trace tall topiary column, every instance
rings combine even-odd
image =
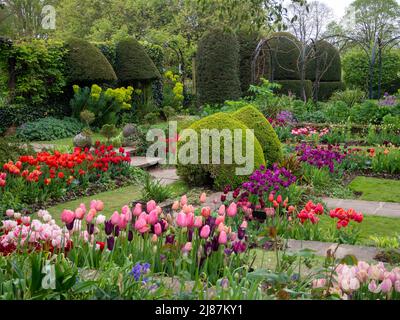
[[[239,44],[235,35],[231,33],[218,30],[213,30],[205,34],[199,42],[196,60],[197,77],[196,81],[198,98],[198,102],[200,106],[207,104],[217,104],[222,103],[227,100],[234,100],[240,98],[241,94],[239,74]]]

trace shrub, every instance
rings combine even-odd
[[[207,32],[201,39],[198,44],[197,59],[197,81],[196,81],[199,105],[210,104],[215,104],[222,103],[227,100],[235,100],[241,97],[239,74],[239,44],[234,34],[225,32],[218,30]]]
[[[265,63],[267,67],[267,74],[265,74],[266,79],[279,80],[299,80],[300,78],[298,67],[298,61],[300,54],[300,45],[298,39],[292,34],[285,32],[278,32],[272,34],[267,42],[268,54],[267,53]]]
[[[334,92],[344,90],[345,86],[343,82],[320,82],[318,83],[319,87],[317,91],[315,88],[315,99],[319,101],[325,101],[329,99],[332,95]]]
[[[25,141],[41,141],[59,139],[71,137],[75,135],[81,131],[83,127],[81,123],[77,120],[73,118],[65,118],[62,120],[51,117],[47,117],[33,122],[28,122],[24,124],[17,128],[17,137]]]
[[[325,111],[324,109],[328,121],[334,123],[345,123],[350,115],[350,109],[346,103],[342,101],[338,101],[334,102],[328,103],[326,105]]]
[[[124,88],[125,87],[120,88],[103,90],[100,86],[94,84],[91,88],[86,87],[82,88],[76,85],[73,86],[74,90],[74,96],[70,103],[72,111],[72,115],[76,118],[80,120],[82,112],[86,110],[89,111],[95,115],[95,119],[93,122],[93,126],[100,128],[105,124],[117,124],[121,110],[130,110],[132,107],[130,103],[132,99],[133,89],[132,87]]]
[[[236,174],[236,168],[243,167],[235,164],[223,164],[224,151],[221,148],[221,164],[212,164],[211,156],[212,154],[212,143],[210,143],[210,164],[201,164],[200,158],[197,164],[186,164],[178,163],[177,168],[178,175],[182,177],[183,180],[192,185],[212,185],[218,189],[222,189],[228,183],[234,187],[238,186],[246,180],[247,176],[241,176]],[[245,154],[246,140],[245,141],[247,127],[241,122],[235,119],[228,114],[224,113],[218,113],[197,121],[188,128],[196,131],[199,136],[202,129],[215,129],[220,130],[227,129],[231,130],[238,129],[242,130],[242,154]],[[258,168],[262,165],[265,165],[265,161],[262,148],[256,137],[254,137],[254,168]],[[181,152],[182,145],[186,140],[182,138],[178,144],[178,151]],[[204,150],[199,150],[198,156],[203,152],[207,152]],[[224,141],[221,141],[221,147],[224,146]],[[234,150],[233,141],[232,142],[232,150]]]
[[[289,94],[294,95],[301,100],[303,96],[302,91],[302,81],[300,80],[279,80],[274,82],[281,85],[281,88],[276,90],[277,93],[282,94],[288,95]],[[307,99],[311,98],[312,96],[312,82],[309,80],[305,80],[304,83],[304,88],[306,95]]]
[[[28,144],[24,143],[20,143],[17,139],[9,137],[2,137],[0,140],[0,164],[2,165],[10,160],[13,161],[18,160],[19,156],[31,154],[33,151],[32,147]]]
[[[132,38],[128,38],[119,42],[116,48],[116,73],[119,81],[125,85],[135,85],[139,82],[146,82],[161,78],[160,74],[153,62],[147,54],[144,48],[140,45],[138,41]]]
[[[282,147],[278,137],[276,133],[269,122],[260,111],[258,111],[254,106],[250,105],[239,110],[232,114],[233,118],[242,122],[249,128],[254,130],[254,134],[263,149],[264,153],[264,157],[268,165],[272,165],[274,163],[279,163],[283,158]]]
[[[92,44],[84,40],[72,38],[66,41],[66,47],[68,50],[66,57],[66,72],[68,83],[76,83],[85,85],[97,82],[111,82],[117,79],[116,75],[111,65],[101,51]]]
[[[348,90],[334,92],[330,99],[330,100],[334,102],[338,101],[342,101],[347,104],[347,106],[351,108],[352,107],[357,103],[362,103],[366,98],[366,93],[359,89],[352,89],[354,90],[346,89]]]
[[[351,50],[343,56],[342,62],[344,74],[344,81],[348,87],[357,88],[369,93],[369,64],[368,57],[363,51],[357,50]],[[396,92],[400,86],[400,50],[390,50],[392,51],[385,52],[382,57],[382,81],[381,96],[386,92],[392,94]],[[379,66],[376,62],[374,70],[373,90],[375,99],[377,98],[378,84]]]
[[[361,104],[356,104],[351,110],[350,114],[350,118],[353,123],[368,124],[381,124],[385,116],[391,113],[391,107],[381,107],[374,101],[368,100]]]
[[[259,39],[259,34],[253,32],[251,33],[243,31],[238,33],[237,37],[239,42],[239,58],[240,60],[239,65],[240,77],[241,89],[243,96],[248,95],[249,88],[252,83],[252,70],[251,68],[253,56],[257,46]]]
[[[62,43],[55,41],[33,40],[29,42],[17,42],[10,46],[0,50],[0,60],[5,64],[0,69],[8,70],[13,75],[12,80],[7,73],[4,77],[0,75],[0,80],[4,84],[0,84],[0,88],[10,86],[10,98],[13,103],[20,104],[20,103],[37,105],[48,101],[63,92],[65,81],[64,71],[65,65],[64,60],[65,52]]]
[[[333,45],[325,41],[321,40],[316,42],[315,45],[310,48],[312,51],[310,60],[307,64],[306,74],[306,78],[312,81],[318,80],[321,82],[340,82],[342,78],[342,74],[341,60],[339,52]]]

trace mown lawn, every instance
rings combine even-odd
[[[352,181],[349,185],[349,188],[353,191],[362,193],[359,199],[362,200],[372,201],[393,202],[400,202],[400,181],[396,180],[383,179],[366,177],[359,176]]]
[[[57,147],[73,147],[73,137],[69,137],[69,138],[60,139],[45,141],[35,141],[36,143],[43,144],[49,144],[53,145]],[[106,142],[106,138],[105,138],[98,133],[94,133],[92,136],[92,138],[93,142],[98,141],[102,142]]]

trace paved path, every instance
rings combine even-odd
[[[143,157],[132,157],[131,160],[131,166],[142,168],[146,168],[150,167],[155,166],[163,159],[159,158]]]
[[[160,180],[161,184],[168,185],[173,183],[179,180],[179,176],[177,176],[176,170],[175,168],[171,168],[165,169],[158,167],[154,168],[152,168],[148,169],[148,171],[152,177],[158,180]]]
[[[323,198],[323,201],[327,204],[328,208],[334,209],[335,208],[342,208],[347,209],[352,208],[356,210],[361,212],[366,215],[382,216],[387,217],[393,217],[400,218],[400,203],[375,202],[358,200],[332,199],[334,198]]]
[[[364,246],[352,245],[341,244],[336,252],[336,258],[340,259],[348,255],[354,255],[358,260],[369,261],[375,260],[374,258],[382,249],[371,247]],[[303,249],[310,249],[314,251],[316,255],[322,256],[326,256],[328,250],[330,249],[333,251],[335,250],[338,244],[325,242],[313,241],[288,240],[288,251],[297,252]]]

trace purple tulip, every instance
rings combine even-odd
[[[108,250],[112,251],[114,247],[115,242],[115,238],[111,236],[112,237],[108,237],[107,240],[107,246]]]

